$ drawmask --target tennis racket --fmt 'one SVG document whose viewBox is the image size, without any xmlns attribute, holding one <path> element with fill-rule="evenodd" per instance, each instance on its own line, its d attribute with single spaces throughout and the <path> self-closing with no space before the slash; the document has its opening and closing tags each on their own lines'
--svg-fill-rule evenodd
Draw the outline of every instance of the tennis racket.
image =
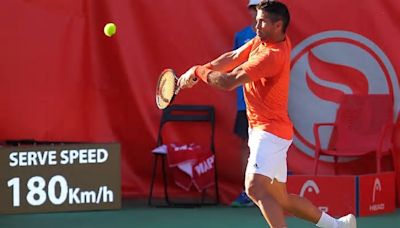
<svg viewBox="0 0 400 228">
<path fill-rule="evenodd" d="M 171 69 L 165 69 L 161 74 L 159 77 L 156 89 L 156 104 L 159 109 L 163 109 L 167 108 L 170 104 L 172 104 L 174 97 L 179 93 L 180 89 L 181 88 L 177 85 L 178 79 L 175 72 Z M 198 79 L 196 78 L 192 80 L 196 81 Z"/>
</svg>

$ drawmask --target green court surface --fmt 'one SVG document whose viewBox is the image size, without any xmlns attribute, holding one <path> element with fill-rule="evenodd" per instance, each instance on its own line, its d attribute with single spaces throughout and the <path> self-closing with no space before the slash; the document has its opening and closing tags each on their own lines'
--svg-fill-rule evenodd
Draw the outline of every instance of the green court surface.
<svg viewBox="0 0 400 228">
<path fill-rule="evenodd" d="M 249 228 L 268 227 L 264 221 L 258 209 L 254 207 L 250 208 L 209 207 L 189 208 L 159 208 L 140 206 L 125 205 L 121 210 L 105 211 L 76 212 L 58 213 L 31 214 L 15 215 L 0 215 L 0 228 L 29 228 L 69 228 L 73 227 L 116 228 L 157 228 L 159 227 L 172 228 Z M 400 227 L 400 209 L 397 209 L 396 213 L 378 216 L 358 218 L 358 228 L 391 228 Z M 316 227 L 312 224 L 290 216 L 287 220 L 288 226 L 295 228 Z"/>
</svg>

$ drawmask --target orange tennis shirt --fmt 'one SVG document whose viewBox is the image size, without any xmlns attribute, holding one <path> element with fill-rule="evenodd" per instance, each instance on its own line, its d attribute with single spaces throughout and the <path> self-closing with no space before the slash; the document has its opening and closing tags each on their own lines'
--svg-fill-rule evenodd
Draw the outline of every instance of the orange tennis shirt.
<svg viewBox="0 0 400 228">
<path fill-rule="evenodd" d="M 288 115 L 288 102 L 290 75 L 290 56 L 291 44 L 287 35 L 284 41 L 277 43 L 267 43 L 263 42 L 257 37 L 246 44 L 240 51 L 249 52 L 248 60 L 240 66 L 252 80 L 251 82 L 244 84 L 244 94 L 247 107 L 247 114 L 250 128 L 258 128 L 271 133 L 285 139 L 292 139 L 293 135 L 293 125 Z"/>
</svg>

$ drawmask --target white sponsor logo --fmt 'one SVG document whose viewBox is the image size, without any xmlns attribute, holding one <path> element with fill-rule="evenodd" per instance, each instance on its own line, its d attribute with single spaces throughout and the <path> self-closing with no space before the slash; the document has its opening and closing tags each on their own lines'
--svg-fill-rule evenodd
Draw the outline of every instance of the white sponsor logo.
<svg viewBox="0 0 400 228">
<path fill-rule="evenodd" d="M 214 161 L 214 155 L 212 155 L 204 161 L 200 163 L 194 167 L 196 172 L 199 176 L 207 172 L 212 169 L 213 169 Z"/>
<path fill-rule="evenodd" d="M 381 182 L 380 182 L 379 178 L 376 178 L 374 182 L 373 189 L 372 199 L 372 203 L 369 208 L 371 212 L 372 211 L 384 210 L 385 208 L 385 204 L 383 203 L 375 203 L 376 199 L 376 192 L 381 192 L 382 190 Z"/>
<path fill-rule="evenodd" d="M 303 185 L 300 192 L 300 196 L 303 197 L 306 191 L 310 193 L 313 192 L 318 195 L 320 192 L 320 190 L 317 184 L 312 180 L 307 180 Z M 321 211 L 328 212 L 328 207 L 326 206 L 320 206 L 318 207 Z"/>
<path fill-rule="evenodd" d="M 295 127 L 294 145 L 299 149 L 313 158 L 315 142 L 313 131 L 314 123 L 335 122 L 338 105 L 336 98 L 341 94 L 352 94 L 356 93 L 367 94 L 391 94 L 394 99 L 394 121 L 396 120 L 400 107 L 400 93 L 398 77 L 390 61 L 384 52 L 374 42 L 359 34 L 347 31 L 338 30 L 322 32 L 311 36 L 299 43 L 292 51 L 291 80 L 289 102 L 289 114 Z M 332 130 L 333 129 L 325 128 L 320 131 L 322 148 L 327 148 Z M 325 161 L 331 161 L 331 158 L 324 158 Z"/>
<path fill-rule="evenodd" d="M 378 178 L 376 178 L 374 183 L 373 190 L 372 202 L 374 203 L 375 201 L 375 197 L 376 191 L 379 191 L 379 193 L 382 189 L 380 181 Z"/>
<path fill-rule="evenodd" d="M 302 196 L 303 197 L 306 190 L 309 192 L 313 192 L 313 191 L 317 194 L 321 193 L 320 192 L 320 190 L 317 184 L 312 180 L 307 180 L 303 185 L 300 192 L 300 196 Z"/>
</svg>

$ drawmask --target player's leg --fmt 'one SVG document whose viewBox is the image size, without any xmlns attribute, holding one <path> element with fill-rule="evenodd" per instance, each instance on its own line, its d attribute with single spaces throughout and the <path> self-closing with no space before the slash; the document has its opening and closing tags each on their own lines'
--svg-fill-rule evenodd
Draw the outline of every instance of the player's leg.
<svg viewBox="0 0 400 228">
<path fill-rule="evenodd" d="M 266 190 L 270 184 L 265 178 L 260 178 L 257 176 L 263 176 L 258 174 L 246 174 L 246 190 L 248 195 L 255 203 L 259 208 L 263 216 L 269 225 L 274 228 L 279 228 L 286 227 L 286 224 L 283 209 L 279 204 Z"/>
<path fill-rule="evenodd" d="M 272 227 L 286 227 L 283 210 L 279 203 L 267 190 L 271 184 L 271 180 L 278 174 L 286 178 L 286 156 L 287 148 L 291 145 L 291 140 L 281 139 L 267 132 L 257 129 L 253 129 L 249 131 L 249 142 L 250 154 L 246 170 L 246 182 L 245 184 L 247 193 L 257 205 L 260 209 L 264 217 L 270 225 Z M 269 177 L 269 179 L 265 178 L 259 178 L 262 177 Z"/>
<path fill-rule="evenodd" d="M 350 214 L 342 217 L 338 219 L 336 219 L 327 214 L 322 212 L 307 199 L 294 194 L 287 194 L 286 183 L 280 182 L 275 179 L 272 183 L 270 178 L 257 174 L 255 174 L 252 181 L 250 181 L 250 186 L 254 185 L 255 190 L 256 189 L 260 188 L 259 185 L 265 186 L 266 191 L 270 194 L 283 209 L 298 217 L 311 222 L 315 224 L 319 227 L 330 228 L 342 228 L 340 227 L 356 228 L 356 221 L 355 216 Z M 252 197 L 253 197 L 252 191 L 250 187 L 249 192 Z M 271 184 L 265 185 L 266 182 Z"/>
<path fill-rule="evenodd" d="M 287 151 L 292 141 L 283 139 L 262 130 L 254 129 L 250 131 L 249 139 L 250 155 L 248 161 L 246 172 L 246 190 L 255 203 L 256 202 L 266 219 L 271 225 L 279 227 L 284 226 L 284 222 L 282 209 L 286 210 L 294 215 L 314 223 L 321 227 L 355 227 L 355 217 L 351 215 L 343 217 L 337 220 L 322 212 L 317 208 L 308 200 L 302 197 L 287 193 L 286 186 L 287 173 L 286 156 Z"/>
<path fill-rule="evenodd" d="M 277 202 L 284 210 L 289 212 L 297 217 L 307 220 L 316 224 L 321 216 L 321 211 L 311 203 L 308 199 L 292 194 L 288 194 L 286 188 L 286 183 L 282 183 L 276 180 L 272 181 L 271 178 L 258 174 L 254 174 L 250 181 L 249 188 L 249 192 L 253 197 L 261 194 L 256 192 L 260 189 L 265 190 L 267 194 L 274 198 Z"/>
</svg>

